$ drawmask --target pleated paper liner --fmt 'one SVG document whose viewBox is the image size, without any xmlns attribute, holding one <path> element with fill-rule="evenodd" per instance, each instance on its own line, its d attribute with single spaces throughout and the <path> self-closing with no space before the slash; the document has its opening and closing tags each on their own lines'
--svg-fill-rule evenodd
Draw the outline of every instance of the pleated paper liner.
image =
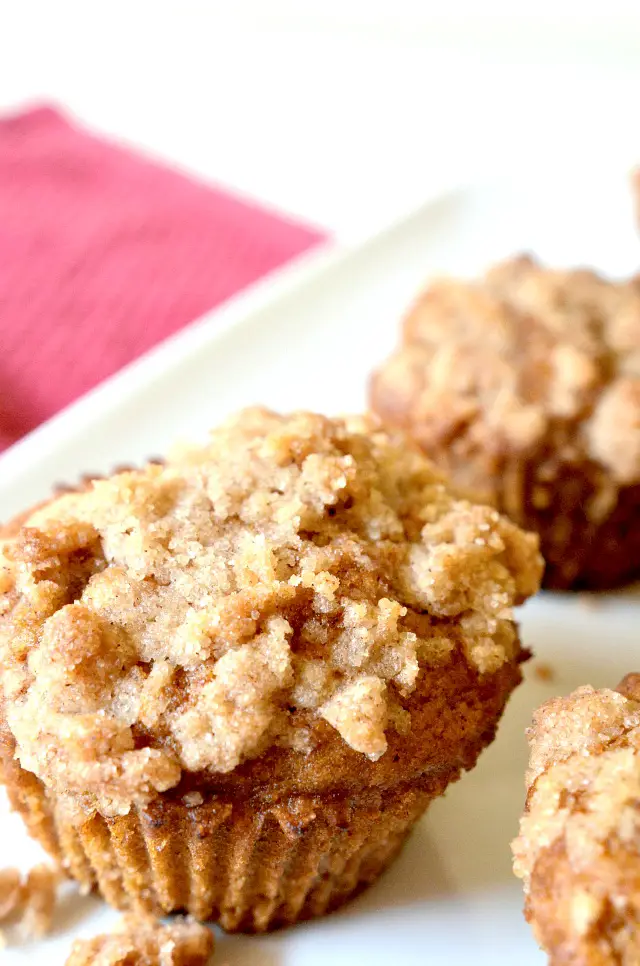
<svg viewBox="0 0 640 966">
<path fill-rule="evenodd" d="M 164 794 L 145 808 L 133 808 L 128 815 L 114 818 L 93 817 L 78 823 L 47 797 L 44 785 L 13 758 L 13 743 L 6 731 L 0 746 L 2 773 L 12 806 L 21 814 L 29 831 L 84 889 L 96 888 L 116 908 L 146 910 L 158 914 L 185 910 L 200 919 L 217 921 L 228 931 L 262 932 L 328 913 L 377 879 L 397 854 L 411 829 L 427 807 L 459 773 L 453 767 L 414 784 L 405 784 L 381 792 L 370 790 L 341 798 L 292 796 L 284 804 L 239 802 L 212 795 L 188 804 Z"/>
</svg>

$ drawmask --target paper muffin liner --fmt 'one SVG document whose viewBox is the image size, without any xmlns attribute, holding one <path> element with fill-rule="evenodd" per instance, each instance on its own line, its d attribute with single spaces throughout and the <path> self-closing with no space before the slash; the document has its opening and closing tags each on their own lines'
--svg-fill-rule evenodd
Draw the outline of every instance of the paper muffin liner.
<svg viewBox="0 0 640 966">
<path fill-rule="evenodd" d="M 377 878 L 395 857 L 415 822 L 458 772 L 455 768 L 414 784 L 407 784 L 382 791 L 367 790 L 346 796 L 290 796 L 285 803 L 235 802 L 229 798 L 192 792 L 181 800 L 164 794 L 145 808 L 134 808 L 125 816 L 106 818 L 97 815 L 78 822 L 48 797 L 43 784 L 16 762 L 5 743 L 2 753 L 2 775 L 12 805 L 22 816 L 29 831 L 85 890 L 97 888 L 107 902 L 120 909 L 143 910 L 159 914 L 186 910 L 200 920 L 213 920 L 229 931 L 260 932 L 331 912 Z"/>
</svg>

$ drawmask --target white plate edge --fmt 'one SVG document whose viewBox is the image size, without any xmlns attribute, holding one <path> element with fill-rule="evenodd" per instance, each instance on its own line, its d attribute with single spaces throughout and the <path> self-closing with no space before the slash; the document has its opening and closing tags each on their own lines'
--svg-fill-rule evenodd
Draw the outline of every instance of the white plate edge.
<svg viewBox="0 0 640 966">
<path fill-rule="evenodd" d="M 580 165 L 576 169 L 577 159 L 564 158 L 544 166 L 537 163 L 530 168 L 506 169 L 463 180 L 456 178 L 433 185 L 419 204 L 397 216 L 363 240 L 344 244 L 331 238 L 315 246 L 259 279 L 129 363 L 67 406 L 8 448 L 0 457 L 0 474 L 6 487 L 11 477 L 32 470 L 40 459 L 88 428 L 94 420 L 115 404 L 141 393 L 169 368 L 186 360 L 205 344 L 209 346 L 222 339 L 232 330 L 251 320 L 254 315 L 295 294 L 299 289 L 347 268 L 350 262 L 367 256 L 369 252 L 390 242 L 395 234 L 401 234 L 442 200 L 507 182 L 523 183 L 529 176 L 543 182 L 551 175 L 555 180 L 579 173 L 581 178 L 590 170 L 581 154 Z M 604 167 L 616 178 L 633 163 L 617 157 L 597 166 L 599 173 Z"/>
</svg>

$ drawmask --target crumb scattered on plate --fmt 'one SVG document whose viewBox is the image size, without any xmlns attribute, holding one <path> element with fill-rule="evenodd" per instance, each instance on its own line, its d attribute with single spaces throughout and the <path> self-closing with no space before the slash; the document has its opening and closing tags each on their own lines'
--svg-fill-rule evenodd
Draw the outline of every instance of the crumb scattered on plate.
<svg viewBox="0 0 640 966">
<path fill-rule="evenodd" d="M 533 671 L 534 675 L 539 682 L 552 682 L 555 678 L 555 672 L 553 668 L 550 664 L 543 662 L 539 662 L 534 665 Z"/>
<path fill-rule="evenodd" d="M 128 915 L 123 917 L 112 933 L 99 935 L 88 940 L 75 940 L 65 966 L 206 966 L 213 951 L 214 939 L 212 932 L 205 926 L 190 918 L 177 918 L 167 925 L 152 917 L 136 915 Z"/>
<path fill-rule="evenodd" d="M 41 864 L 34 867 L 23 877 L 17 868 L 7 868 L 0 870 L 0 922 L 4 926 L 18 926 L 18 936 L 23 940 L 40 939 L 50 931 L 56 899 L 56 891 L 60 878 L 58 871 L 50 865 Z M 0 929 L 0 942 L 3 946 L 7 940 L 4 933 Z"/>
</svg>

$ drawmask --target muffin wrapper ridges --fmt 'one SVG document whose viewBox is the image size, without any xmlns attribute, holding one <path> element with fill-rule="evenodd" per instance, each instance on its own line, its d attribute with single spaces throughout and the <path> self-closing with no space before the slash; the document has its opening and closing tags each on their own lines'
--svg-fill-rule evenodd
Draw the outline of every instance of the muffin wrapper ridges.
<svg viewBox="0 0 640 966">
<path fill-rule="evenodd" d="M 199 919 L 217 921 L 228 931 L 260 932 L 329 913 L 378 877 L 396 855 L 416 820 L 459 772 L 455 768 L 423 780 L 379 792 L 371 790 L 339 798 L 326 796 L 292 796 L 283 803 L 234 802 L 211 794 L 196 806 L 163 795 L 145 808 L 132 808 L 129 815 L 108 819 L 100 816 L 75 821 L 48 799 L 43 784 L 3 752 L 2 775 L 13 807 L 21 814 L 31 833 L 84 889 L 96 888 L 114 907 L 165 913 L 184 909 Z"/>
</svg>

